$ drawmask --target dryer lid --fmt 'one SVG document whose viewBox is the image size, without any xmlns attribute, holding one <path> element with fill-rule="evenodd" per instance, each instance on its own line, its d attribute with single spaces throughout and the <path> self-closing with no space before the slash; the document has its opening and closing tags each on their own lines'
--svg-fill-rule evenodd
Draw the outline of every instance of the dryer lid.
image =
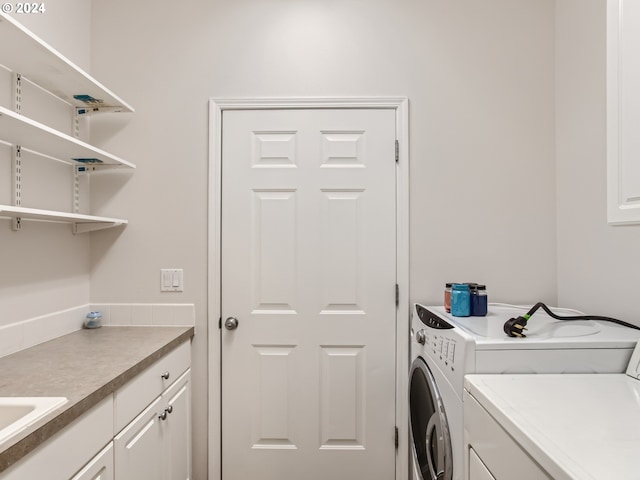
<svg viewBox="0 0 640 480">
<path fill-rule="evenodd" d="M 424 307 L 471 337 L 475 343 L 477 350 L 510 350 L 514 348 L 543 349 L 610 348 L 634 348 L 640 337 L 640 331 L 611 323 L 591 320 L 564 321 L 553 319 L 544 312 L 539 310 L 532 316 L 527 325 L 528 330 L 526 338 L 508 337 L 503 331 L 504 323 L 509 319 L 526 313 L 526 309 L 490 303 L 488 315 L 481 317 L 455 317 L 445 311 L 443 307 L 433 306 Z"/>
</svg>

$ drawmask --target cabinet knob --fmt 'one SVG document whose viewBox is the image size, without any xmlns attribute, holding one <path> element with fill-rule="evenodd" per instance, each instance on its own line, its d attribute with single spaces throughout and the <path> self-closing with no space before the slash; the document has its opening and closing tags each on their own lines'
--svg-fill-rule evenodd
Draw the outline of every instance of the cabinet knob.
<svg viewBox="0 0 640 480">
<path fill-rule="evenodd" d="M 167 419 L 167 412 L 166 410 L 164 411 L 158 415 L 158 418 L 163 421 Z"/>
<path fill-rule="evenodd" d="M 170 378 L 170 373 L 171 372 L 167 371 L 161 374 L 161 378 L 167 380 Z"/>
<path fill-rule="evenodd" d="M 171 414 L 173 411 L 173 407 L 172 405 L 168 405 L 168 407 L 164 410 L 169 414 Z"/>
</svg>

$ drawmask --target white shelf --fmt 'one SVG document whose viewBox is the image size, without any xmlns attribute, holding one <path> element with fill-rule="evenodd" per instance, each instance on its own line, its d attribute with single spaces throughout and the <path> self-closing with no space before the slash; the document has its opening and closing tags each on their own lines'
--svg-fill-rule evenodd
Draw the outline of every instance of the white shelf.
<svg viewBox="0 0 640 480">
<path fill-rule="evenodd" d="M 26 117 L 16 113 L 0 105 L 0 140 L 55 158 L 72 163 L 85 164 L 92 166 L 101 165 L 118 165 L 135 169 L 135 165 L 118 157 Z M 94 159 L 98 162 L 77 160 L 75 159 Z"/>
<path fill-rule="evenodd" d="M 133 108 L 10 16 L 0 12 L 0 45 L 4 45 L 0 57 L 0 64 L 76 107 L 77 114 L 105 111 L 133 112 Z M 29 151 L 74 165 L 84 165 L 89 168 L 105 166 L 135 168 L 134 164 L 11 110 L 0 106 L 0 142 L 20 146 L 21 151 Z M 13 228 L 18 231 L 21 219 L 72 224 L 74 233 L 82 233 L 128 224 L 127 220 L 16 206 L 0 205 L 0 217 L 13 219 Z M 13 168 L 14 186 L 14 205 L 19 203 L 21 176 L 16 174 L 20 166 L 20 156 L 16 154 Z M 73 200 L 77 204 L 79 195 L 76 186 Z M 21 99 L 17 96 L 17 111 Z M 77 182 L 78 171 L 83 170 L 78 168 L 75 172 Z"/>
<path fill-rule="evenodd" d="M 4 45 L 1 62 L 6 67 L 16 73 L 23 75 L 31 81 L 78 107 L 86 107 L 89 111 L 102 108 L 111 111 L 134 112 L 131 106 L 70 61 L 11 17 L 0 12 L 0 45 Z M 78 100 L 74 95 L 81 95 L 98 100 L 95 104 Z"/>
<path fill-rule="evenodd" d="M 118 219 L 88 215 L 30 208 L 19 207 L 0 205 L 0 217 L 11 218 L 16 218 L 54 222 L 63 223 L 72 223 L 74 226 L 74 233 L 82 233 L 124 225 L 129 221 L 122 219 Z"/>
</svg>

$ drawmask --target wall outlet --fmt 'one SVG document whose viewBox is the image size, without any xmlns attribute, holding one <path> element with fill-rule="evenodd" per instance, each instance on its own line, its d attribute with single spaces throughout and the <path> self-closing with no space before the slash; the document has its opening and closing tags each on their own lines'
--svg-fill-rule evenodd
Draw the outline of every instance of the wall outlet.
<svg viewBox="0 0 640 480">
<path fill-rule="evenodd" d="M 184 290 L 183 269 L 161 269 L 160 284 L 160 290 L 163 292 L 183 292 Z"/>
</svg>

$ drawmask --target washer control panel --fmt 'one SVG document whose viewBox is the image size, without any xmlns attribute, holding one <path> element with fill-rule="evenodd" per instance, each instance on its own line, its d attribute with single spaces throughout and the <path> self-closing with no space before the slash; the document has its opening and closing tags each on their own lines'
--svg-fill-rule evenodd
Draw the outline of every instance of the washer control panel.
<svg viewBox="0 0 640 480">
<path fill-rule="evenodd" d="M 416 342 L 424 346 L 425 352 L 432 358 L 437 361 L 444 370 L 456 371 L 456 353 L 457 341 L 452 334 L 454 326 L 447 322 L 446 320 L 420 305 L 415 304 L 415 312 L 420 320 L 419 325 L 424 328 L 417 328 L 414 334 Z"/>
<path fill-rule="evenodd" d="M 414 304 L 411 323 L 412 348 L 417 349 L 417 354 L 423 356 L 430 369 L 437 368 L 446 379 L 454 390 L 457 396 L 462 399 L 464 388 L 464 375 L 475 372 L 475 341 L 445 315 L 442 307 L 430 307 L 426 308 L 418 304 Z"/>
<path fill-rule="evenodd" d="M 444 330 L 453 329 L 454 327 L 444 319 L 430 311 L 420 305 L 416 304 L 415 306 L 415 310 L 421 322 L 427 327 L 438 330 Z"/>
<path fill-rule="evenodd" d="M 455 370 L 456 348 L 457 343 L 455 339 L 447 338 L 446 336 L 424 329 L 419 329 L 415 334 L 416 341 L 425 346 L 426 352 L 433 358 L 442 362 L 444 366 L 449 368 L 453 371 Z"/>
</svg>

